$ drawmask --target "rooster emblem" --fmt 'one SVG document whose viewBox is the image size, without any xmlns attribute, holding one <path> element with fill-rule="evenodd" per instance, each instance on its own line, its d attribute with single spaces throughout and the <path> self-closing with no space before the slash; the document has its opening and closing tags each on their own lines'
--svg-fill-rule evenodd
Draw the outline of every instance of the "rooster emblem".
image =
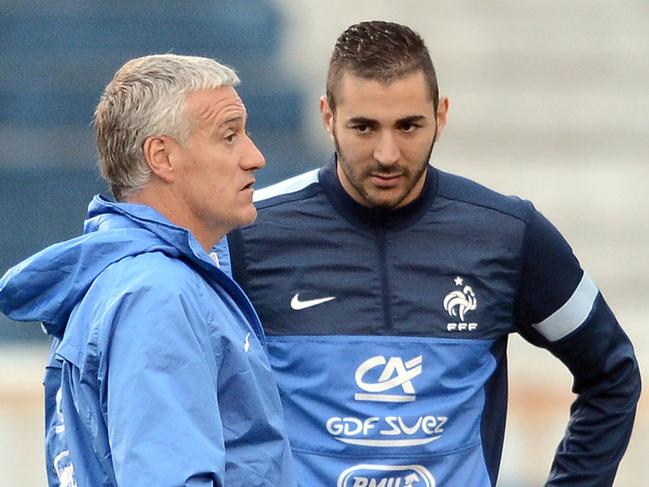
<svg viewBox="0 0 649 487">
<path fill-rule="evenodd" d="M 477 300 L 471 286 L 464 286 L 461 290 L 457 289 L 448 293 L 444 299 L 443 305 L 448 314 L 453 317 L 459 316 L 460 320 L 464 321 L 464 316 L 466 312 L 477 309 Z M 463 286 L 463 279 L 458 276 L 455 280 L 455 284 L 458 286 Z"/>
</svg>

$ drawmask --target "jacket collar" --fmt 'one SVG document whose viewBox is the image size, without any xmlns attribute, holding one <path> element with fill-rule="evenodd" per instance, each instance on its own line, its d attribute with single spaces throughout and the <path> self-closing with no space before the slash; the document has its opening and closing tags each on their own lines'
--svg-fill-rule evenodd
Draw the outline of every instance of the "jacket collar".
<svg viewBox="0 0 649 487">
<path fill-rule="evenodd" d="M 341 184 L 336 171 L 337 165 L 337 159 L 335 153 L 327 164 L 319 171 L 319 180 L 324 192 L 332 205 L 345 219 L 354 225 L 371 230 L 382 228 L 386 230 L 397 231 L 402 230 L 414 224 L 428 211 L 436 196 L 438 184 L 438 174 L 435 168 L 428 166 L 426 173 L 426 179 L 421 195 L 409 204 L 396 209 L 370 208 L 364 206 L 355 201 L 344 189 Z"/>
<path fill-rule="evenodd" d="M 149 231 L 165 242 L 176 248 L 189 257 L 197 257 L 201 260 L 206 260 L 206 253 L 194 236 L 187 230 L 174 224 L 156 210 L 146 205 L 117 202 L 108 197 L 101 195 L 96 195 L 89 205 L 86 221 L 84 223 L 84 233 L 91 233 L 98 230 L 112 230 L 122 228 L 141 228 Z"/>
<path fill-rule="evenodd" d="M 162 215 L 148 206 L 118 203 L 97 195 L 89 206 L 87 219 L 84 225 L 84 235 L 52 245 L 10 269 L 0 280 L 0 311 L 16 321 L 39 321 L 43 323 L 48 333 L 60 338 L 63 334 L 72 310 L 83 297 L 96 278 L 111 264 L 124 258 L 150 252 L 161 252 L 187 262 L 208 279 L 217 282 L 232 295 L 246 303 L 246 311 L 252 324 L 257 317 L 238 286 L 217 269 L 213 262 L 190 232 L 171 223 Z"/>
</svg>

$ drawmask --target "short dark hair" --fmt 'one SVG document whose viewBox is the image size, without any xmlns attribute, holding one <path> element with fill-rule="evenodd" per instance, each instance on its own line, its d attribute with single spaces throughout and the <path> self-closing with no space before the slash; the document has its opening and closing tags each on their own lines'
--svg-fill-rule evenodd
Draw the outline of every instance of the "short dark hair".
<svg viewBox="0 0 649 487">
<path fill-rule="evenodd" d="M 439 92 L 435 70 L 428 50 L 421 36 L 406 26 L 396 23 L 376 20 L 362 22 L 349 27 L 337 39 L 329 64 L 326 91 L 327 101 L 332 111 L 335 111 L 336 95 L 345 70 L 361 78 L 374 80 L 387 84 L 421 70 L 428 84 L 435 111 L 439 101 Z"/>
</svg>

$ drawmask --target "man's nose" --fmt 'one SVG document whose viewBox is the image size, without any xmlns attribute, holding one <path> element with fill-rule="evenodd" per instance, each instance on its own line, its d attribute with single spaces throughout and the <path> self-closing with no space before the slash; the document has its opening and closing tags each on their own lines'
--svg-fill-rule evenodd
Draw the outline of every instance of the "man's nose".
<svg viewBox="0 0 649 487">
<path fill-rule="evenodd" d="M 384 131 L 379 134 L 379 139 L 374 151 L 374 157 L 376 161 L 383 165 L 391 165 L 397 162 L 400 156 L 400 151 L 398 143 L 394 134 L 390 131 Z"/>
<path fill-rule="evenodd" d="M 246 154 L 242 162 L 242 167 L 247 170 L 257 170 L 263 168 L 265 165 L 265 158 L 261 152 L 251 139 L 247 135 L 249 146 Z"/>
</svg>

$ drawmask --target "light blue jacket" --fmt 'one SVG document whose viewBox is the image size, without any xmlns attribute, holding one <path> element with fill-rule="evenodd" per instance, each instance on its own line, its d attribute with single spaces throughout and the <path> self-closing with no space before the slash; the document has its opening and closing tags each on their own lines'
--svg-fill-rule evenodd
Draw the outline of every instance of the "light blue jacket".
<svg viewBox="0 0 649 487">
<path fill-rule="evenodd" d="M 0 310 L 13 320 L 40 321 L 55 339 L 45 378 L 46 408 L 46 455 L 50 486 L 84 487 L 115 486 L 296 486 L 278 393 L 266 358 L 265 339 L 256 313 L 238 285 L 218 267 L 189 232 L 174 225 L 148 206 L 112 202 L 97 196 L 90 205 L 83 236 L 51 246 L 9 270 L 0 282 Z"/>
</svg>

